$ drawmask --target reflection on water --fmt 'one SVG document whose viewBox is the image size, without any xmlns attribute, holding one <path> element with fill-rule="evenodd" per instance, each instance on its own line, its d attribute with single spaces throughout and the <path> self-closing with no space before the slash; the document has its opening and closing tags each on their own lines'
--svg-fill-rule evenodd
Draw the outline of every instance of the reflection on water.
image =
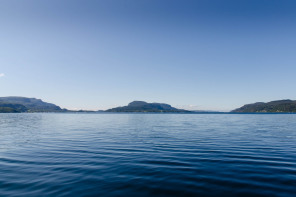
<svg viewBox="0 0 296 197">
<path fill-rule="evenodd" d="M 198 196 L 219 196 L 223 195 L 232 196 L 294 196 L 296 192 L 296 115 L 292 114 L 269 115 L 241 114 L 95 114 L 0 114 L 0 196 L 132 196 Z"/>
</svg>

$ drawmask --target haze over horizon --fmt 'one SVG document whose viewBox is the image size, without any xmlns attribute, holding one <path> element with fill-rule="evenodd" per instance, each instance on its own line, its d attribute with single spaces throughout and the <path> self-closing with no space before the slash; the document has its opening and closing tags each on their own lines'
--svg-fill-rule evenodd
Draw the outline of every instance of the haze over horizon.
<svg viewBox="0 0 296 197">
<path fill-rule="evenodd" d="M 25 1 L 3 0 L 0 4 L 0 22 L 1 26 L 0 37 L 0 78 L 1 96 L 14 96 L 35 97 L 68 109 L 88 109 L 95 110 L 123 106 L 134 100 L 167 103 L 175 107 L 190 109 L 228 111 L 249 103 L 286 99 L 296 100 L 294 88 L 296 67 L 295 49 L 296 43 L 296 2 L 291 0 L 256 0 L 243 1 L 227 0 L 223 1 L 215 0 L 204 1 L 192 0 L 179 1 L 173 0 L 131 0 L 121 1 L 117 0 L 105 1 L 59 0 L 45 1 L 29 0 Z"/>
</svg>

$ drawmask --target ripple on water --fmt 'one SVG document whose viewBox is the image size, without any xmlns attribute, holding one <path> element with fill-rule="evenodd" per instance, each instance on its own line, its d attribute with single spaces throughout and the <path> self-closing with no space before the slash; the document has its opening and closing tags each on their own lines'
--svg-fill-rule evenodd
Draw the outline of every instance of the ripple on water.
<svg viewBox="0 0 296 197">
<path fill-rule="evenodd" d="M 292 114 L 271 115 L 197 114 L 60 114 L 0 114 L 0 196 L 123 196 L 198 196 L 296 196 L 296 115 Z"/>
</svg>

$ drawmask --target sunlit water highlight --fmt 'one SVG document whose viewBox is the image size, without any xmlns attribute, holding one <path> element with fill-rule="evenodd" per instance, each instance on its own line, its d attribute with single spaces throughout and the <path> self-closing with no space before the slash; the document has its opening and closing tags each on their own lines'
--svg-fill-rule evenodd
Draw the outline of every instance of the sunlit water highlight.
<svg viewBox="0 0 296 197">
<path fill-rule="evenodd" d="M 264 115 L 246 114 L 135 114 L 37 114 L 0 114 L 0 196 L 199 196 L 296 196 L 296 114 L 270 114 Z"/>
</svg>

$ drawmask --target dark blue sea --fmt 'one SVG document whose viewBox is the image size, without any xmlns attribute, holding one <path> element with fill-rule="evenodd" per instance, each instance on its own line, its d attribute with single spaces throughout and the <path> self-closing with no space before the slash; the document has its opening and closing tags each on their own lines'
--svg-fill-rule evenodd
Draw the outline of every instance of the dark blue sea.
<svg viewBox="0 0 296 197">
<path fill-rule="evenodd" d="M 296 114 L 130 114 L 102 113 L 98 114 L 42 113 L 0 114 L 0 196 L 142 196 L 292 196 L 296 196 Z"/>
</svg>

